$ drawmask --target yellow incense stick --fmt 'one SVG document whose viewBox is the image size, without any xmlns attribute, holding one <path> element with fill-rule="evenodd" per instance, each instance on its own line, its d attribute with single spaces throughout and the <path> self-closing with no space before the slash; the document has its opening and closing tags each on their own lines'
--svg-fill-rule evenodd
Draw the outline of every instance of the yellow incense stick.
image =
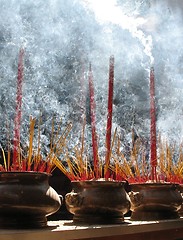
<svg viewBox="0 0 183 240">
<path fill-rule="evenodd" d="M 4 151 L 5 150 L 1 147 L 2 152 L 3 156 L 4 165 L 5 169 L 5 171 L 8 171 L 7 166 L 6 159 Z"/>
<path fill-rule="evenodd" d="M 33 145 L 34 130 L 35 122 L 35 118 L 30 117 L 30 128 L 29 143 L 29 150 L 28 159 L 27 166 L 28 170 L 30 170 L 31 164 L 32 155 Z"/>
</svg>

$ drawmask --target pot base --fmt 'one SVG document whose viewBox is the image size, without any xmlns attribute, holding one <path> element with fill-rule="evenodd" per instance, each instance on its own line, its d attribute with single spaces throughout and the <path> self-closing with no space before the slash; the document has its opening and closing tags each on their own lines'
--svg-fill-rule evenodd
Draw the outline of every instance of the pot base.
<svg viewBox="0 0 183 240">
<path fill-rule="evenodd" d="M 153 221 L 162 220 L 173 219 L 177 219 L 179 218 L 179 214 L 177 212 L 161 211 L 138 211 L 136 212 L 132 212 L 132 214 L 130 220 L 135 221 Z"/>
<path fill-rule="evenodd" d="M 0 229 L 30 229 L 43 228 L 47 227 L 47 218 L 44 216 L 39 216 L 21 215 L 1 215 L 0 218 Z"/>
<path fill-rule="evenodd" d="M 113 216 L 115 215 L 111 215 L 105 214 L 107 215 L 101 214 L 103 215 L 84 214 L 75 214 L 73 218 L 73 223 L 78 224 L 98 224 L 96 225 L 105 224 L 119 224 L 124 223 L 124 219 L 123 215 Z"/>
</svg>

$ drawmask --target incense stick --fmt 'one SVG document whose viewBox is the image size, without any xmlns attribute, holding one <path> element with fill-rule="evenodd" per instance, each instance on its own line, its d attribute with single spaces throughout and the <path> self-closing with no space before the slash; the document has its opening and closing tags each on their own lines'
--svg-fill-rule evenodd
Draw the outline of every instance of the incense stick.
<svg viewBox="0 0 183 240">
<path fill-rule="evenodd" d="M 151 121 L 150 130 L 150 155 L 151 173 L 151 177 L 153 181 L 157 181 L 156 167 L 157 165 L 157 157 L 156 140 L 156 118 L 155 101 L 155 84 L 154 73 L 154 69 L 153 66 L 150 70 L 150 117 Z"/>
<path fill-rule="evenodd" d="M 17 81 L 17 85 L 16 104 L 16 108 L 14 124 L 14 130 L 13 149 L 13 168 L 16 170 L 18 167 L 18 154 L 19 156 L 18 150 L 20 143 L 20 133 L 21 119 L 21 115 L 22 109 L 21 111 L 22 101 L 22 92 L 23 74 L 23 64 L 24 50 L 22 47 L 19 52 L 18 69 Z"/>
<path fill-rule="evenodd" d="M 90 112 L 91 122 L 92 136 L 92 140 L 93 158 L 93 163 L 94 167 L 95 177 L 98 178 L 98 145 L 97 141 L 96 124 L 96 118 L 95 107 L 94 90 L 93 77 L 92 72 L 91 65 L 90 63 L 89 70 L 89 79 L 88 77 L 89 84 L 90 102 Z"/>
<path fill-rule="evenodd" d="M 110 158 L 111 140 L 111 136 L 112 124 L 112 120 L 113 102 L 113 91 L 114 73 L 114 57 L 112 56 L 110 57 L 109 68 L 109 72 L 108 95 L 108 109 L 107 120 L 106 137 L 106 149 L 105 166 L 105 177 L 106 179 L 109 178 L 109 170 L 108 170 L 110 162 Z"/>
<path fill-rule="evenodd" d="M 30 171 L 31 169 L 32 158 L 33 154 L 32 149 L 33 151 L 33 143 L 34 133 L 35 119 L 31 117 L 30 118 L 30 127 L 29 142 L 29 149 L 28 156 L 27 167 L 27 171 Z"/>
</svg>

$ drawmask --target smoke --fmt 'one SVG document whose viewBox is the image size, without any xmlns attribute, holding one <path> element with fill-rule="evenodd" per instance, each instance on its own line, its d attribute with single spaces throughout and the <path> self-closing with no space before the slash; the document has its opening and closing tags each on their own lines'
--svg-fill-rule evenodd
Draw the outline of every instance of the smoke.
<svg viewBox="0 0 183 240">
<path fill-rule="evenodd" d="M 101 49 L 106 47 L 106 52 L 114 51 L 116 59 L 116 94 L 115 123 L 128 132 L 130 131 L 130 126 L 135 125 L 139 135 L 148 137 L 149 131 L 149 70 L 151 65 L 155 66 L 156 88 L 157 116 L 157 128 L 158 132 L 172 140 L 179 142 L 182 140 L 183 133 L 182 124 L 182 44 L 183 37 L 182 24 L 182 5 L 181 1 L 177 1 L 173 5 L 171 1 L 137 1 L 111 1 L 106 4 L 100 1 L 100 5 L 97 1 L 92 1 L 91 7 L 95 13 L 96 19 L 103 29 L 108 29 L 107 35 L 111 34 L 110 44 L 107 45 L 108 42 L 102 42 Z"/>
<path fill-rule="evenodd" d="M 23 142 L 27 141 L 28 124 L 30 115 L 39 118 L 40 111 L 42 115 L 42 138 L 47 144 L 51 129 L 51 122 L 53 114 L 58 119 L 62 118 L 63 124 L 73 121 L 72 139 L 74 145 L 79 139 L 83 121 L 83 115 L 87 107 L 85 101 L 87 93 L 87 74 L 89 63 L 91 61 L 94 77 L 97 117 L 97 128 L 101 142 L 104 148 L 104 141 L 107 111 L 108 74 L 110 54 L 115 56 L 115 78 L 114 101 L 113 128 L 117 127 L 123 139 L 128 139 L 133 125 L 139 135 L 148 138 L 149 132 L 149 70 L 152 65 L 155 67 L 157 111 L 157 125 L 158 131 L 172 139 L 180 141 L 183 135 L 182 114 L 182 65 L 183 55 L 182 6 L 181 1 L 170 2 L 165 0 L 159 1 L 151 0 L 147 1 L 139 0 L 129 1 L 111 0 L 107 1 L 87 0 L 50 0 L 46 1 L 40 0 L 12 0 L 8 1 L 0 0 L 1 5 L 0 26 L 0 85 L 1 89 L 0 96 L 1 141 L 7 137 L 7 127 L 13 129 L 13 124 L 15 108 L 17 68 L 18 53 L 21 46 L 25 44 L 24 72 L 21 137 Z"/>
<path fill-rule="evenodd" d="M 91 1 L 91 7 L 95 13 L 97 19 L 99 23 L 104 24 L 110 24 L 117 25 L 123 29 L 124 30 L 128 30 L 130 33 L 132 38 L 136 38 L 138 42 L 138 40 L 139 40 L 144 48 L 144 53 L 150 58 L 150 62 L 153 64 L 154 58 L 153 60 L 152 51 L 152 39 L 151 35 L 146 35 L 139 27 L 142 25 L 146 24 L 146 28 L 148 29 L 152 28 L 152 24 L 156 21 L 151 21 L 150 25 L 148 25 L 148 19 L 144 19 L 143 17 L 139 16 L 134 16 L 132 15 L 130 16 L 125 13 L 125 11 L 124 7 L 127 8 L 128 6 L 119 6 L 115 0 L 112 0 L 107 2 L 94 0 L 95 1 Z"/>
</svg>

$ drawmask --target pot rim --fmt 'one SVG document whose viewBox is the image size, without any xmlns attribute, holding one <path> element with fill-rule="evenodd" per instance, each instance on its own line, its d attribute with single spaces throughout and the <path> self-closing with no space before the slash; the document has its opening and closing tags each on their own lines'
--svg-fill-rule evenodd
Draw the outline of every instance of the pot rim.
<svg viewBox="0 0 183 240">
<path fill-rule="evenodd" d="M 44 175 L 51 176 L 52 174 L 45 172 L 30 171 L 0 171 L 0 175 Z"/>
<path fill-rule="evenodd" d="M 70 182 L 74 185 L 75 185 L 87 187 L 88 186 L 92 186 L 92 185 L 96 187 L 101 186 L 103 187 L 112 186 L 120 187 L 125 185 L 126 181 L 122 181 L 108 180 L 74 180 Z"/>
<path fill-rule="evenodd" d="M 166 185 L 164 186 L 173 185 L 180 185 L 178 183 L 168 182 L 137 182 L 133 183 L 130 183 L 128 184 L 132 186 L 133 185 L 137 186 L 136 185 L 151 186 L 155 185 L 153 186 L 157 185 L 155 186 L 161 186 Z"/>
</svg>

